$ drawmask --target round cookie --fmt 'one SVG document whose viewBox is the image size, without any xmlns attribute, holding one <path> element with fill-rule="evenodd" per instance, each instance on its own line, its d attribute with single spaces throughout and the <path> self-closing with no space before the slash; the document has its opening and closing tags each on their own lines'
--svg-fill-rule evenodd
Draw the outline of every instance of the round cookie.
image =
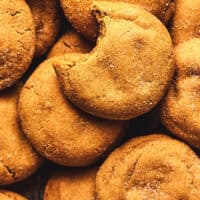
<svg viewBox="0 0 200 200">
<path fill-rule="evenodd" d="M 41 56 L 49 50 L 56 40 L 60 29 L 60 22 L 61 18 L 60 14 L 59 1 L 57 0 L 39 0 L 41 1 L 35 0 L 29 0 L 27 1 L 32 11 L 35 22 L 36 36 L 36 42 L 35 57 L 37 57 Z"/>
<path fill-rule="evenodd" d="M 92 40 L 96 39 L 96 38 L 98 34 L 98 26 L 96 20 L 93 15 L 92 12 L 92 4 L 96 1 L 90 0 L 60 0 L 64 13 L 67 18 L 75 29 L 89 39 Z M 165 23 L 170 19 L 174 11 L 174 2 L 171 0 L 108 0 L 106 1 L 113 2 L 123 2 L 141 6 L 142 7 L 156 16 L 160 19 Z"/>
<path fill-rule="evenodd" d="M 166 97 L 165 98 L 162 106 L 161 117 L 162 122 L 168 130 L 194 147 L 200 149 L 200 126 L 199 124 L 200 118 L 199 114 L 200 110 L 200 97 L 199 95 L 200 81 L 199 77 L 200 73 L 200 39 L 195 38 L 178 45 L 175 49 L 176 62 L 176 66 L 177 66 L 175 79 Z"/>
<path fill-rule="evenodd" d="M 119 142 L 126 132 L 127 122 L 111 121 L 99 119 L 95 118 L 84 113 L 73 106 L 63 95 L 60 89 L 55 72 L 52 65 L 52 61 L 63 59 L 64 62 L 71 57 L 78 59 L 81 59 L 81 55 L 75 54 L 66 55 L 66 59 L 64 56 L 60 57 L 56 57 L 46 61 L 40 65 L 29 79 L 22 90 L 19 101 L 19 105 L 18 108 L 22 126 L 25 133 L 34 146 L 43 156 L 52 161 L 65 166 L 86 166 L 95 163 L 104 154 L 115 146 Z"/>
<path fill-rule="evenodd" d="M 198 38 L 200 37 L 200 1 L 198 0 L 176 0 L 176 9 L 171 29 L 172 36 L 174 44 L 177 45 L 179 44 L 195 37 Z"/>
<path fill-rule="evenodd" d="M 58 56 L 69 53 L 86 53 L 90 51 L 92 49 L 93 45 L 89 42 L 84 39 L 77 33 L 73 30 L 71 30 L 64 34 L 53 47 L 50 52 L 49 51 L 48 58 L 50 58 L 56 56 Z"/>
<path fill-rule="evenodd" d="M 174 67 L 173 51 L 171 39 L 166 29 L 157 18 L 139 7 L 123 3 L 104 2 L 96 4 L 94 11 L 100 24 L 100 30 L 101 34 L 98 39 L 97 45 L 90 53 L 85 55 L 84 61 L 74 61 L 73 64 L 67 62 L 63 64 L 58 61 L 54 63 L 57 75 L 65 94 L 75 105 L 86 112 L 98 117 L 109 119 L 122 120 L 133 118 L 143 114 L 151 110 L 160 100 L 163 96 L 169 83 L 173 77 Z"/>
<path fill-rule="evenodd" d="M 49 180 L 45 188 L 44 199 L 45 200 L 64 200 L 68 199 L 73 200 L 95 200 L 95 180 L 97 169 L 95 168 L 90 168 L 86 169 L 78 169 L 70 170 L 58 173 L 52 176 Z"/>
<path fill-rule="evenodd" d="M 113 152 L 103 164 L 97 174 L 96 181 L 96 191 L 98 200 L 119 200 L 123 199 L 130 200 L 153 199 L 160 200 L 185 199 L 198 200 L 200 197 L 200 177 L 199 173 L 200 169 L 200 160 L 188 146 L 178 141 L 163 135 L 151 135 L 137 138 L 131 140 Z"/>
<path fill-rule="evenodd" d="M 9 191 L 4 190 L 0 190 L 0 200 L 28 200 L 26 198 L 16 193 Z"/>
<path fill-rule="evenodd" d="M 0 91 L 12 85 L 18 81 L 22 76 L 28 68 L 31 62 L 34 53 L 35 39 L 35 30 L 34 23 L 31 12 L 28 6 L 24 0 L 0 0 L 0 36 L 1 34 L 0 41 Z"/>
<path fill-rule="evenodd" d="M 0 185 L 11 184 L 23 180 L 28 177 L 36 171 L 42 161 L 32 148 L 24 137 L 22 132 L 19 126 L 17 114 L 17 100 L 20 88 L 19 86 L 5 91 L 0 94 L 0 153 Z"/>
</svg>

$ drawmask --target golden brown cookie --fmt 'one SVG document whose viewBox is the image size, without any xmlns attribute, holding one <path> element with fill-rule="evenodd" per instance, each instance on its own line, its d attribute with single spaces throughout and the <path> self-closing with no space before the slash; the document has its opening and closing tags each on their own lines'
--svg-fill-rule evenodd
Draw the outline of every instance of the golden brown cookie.
<svg viewBox="0 0 200 200">
<path fill-rule="evenodd" d="M 35 57 L 38 57 L 42 55 L 47 52 L 54 43 L 56 41 L 60 28 L 60 21 L 61 17 L 60 14 L 59 1 L 57 0 L 29 0 L 27 1 L 32 11 L 35 22 L 36 34 L 36 42 Z"/>
<path fill-rule="evenodd" d="M 171 39 L 166 29 L 157 18 L 139 7 L 133 6 L 123 3 L 103 2 L 105 3 L 99 3 L 93 8 L 100 25 L 100 30 L 101 34 L 99 38 L 96 46 L 89 54 L 85 55 L 84 61 L 75 61 L 72 63 L 64 63 L 54 62 L 54 66 L 60 82 L 66 96 L 76 105 L 81 109 L 95 116 L 108 119 L 122 120 L 136 117 L 150 111 L 161 99 L 173 75 L 174 69 L 173 49 Z"/>
<path fill-rule="evenodd" d="M 1 0 L 0 3 L 0 91 L 14 84 L 20 78 L 21 78 L 24 73 L 28 68 L 31 61 L 34 53 L 35 39 L 35 30 L 34 23 L 31 12 L 28 6 L 24 0 Z"/>
<path fill-rule="evenodd" d="M 28 200 L 26 198 L 16 193 L 10 191 L 4 190 L 0 190 L 0 200 Z"/>
<path fill-rule="evenodd" d="M 172 30 L 171 29 L 173 41 L 175 45 L 179 45 L 178 44 L 186 41 L 195 37 L 200 38 L 200 0 L 176 0 L 176 9 L 175 14 L 173 19 Z"/>
<path fill-rule="evenodd" d="M 200 170 L 200 161 L 196 154 L 185 144 L 164 135 L 151 135 L 143 137 L 134 138 L 113 152 L 103 164 L 97 174 L 96 181 L 96 191 L 98 200 L 119 200 L 123 199 L 130 200 L 172 200 L 185 199 L 196 200 L 200 199 L 200 178 L 199 174 Z"/>
<path fill-rule="evenodd" d="M 35 147 L 43 156 L 52 161 L 62 165 L 71 166 L 85 166 L 94 163 L 106 152 L 113 148 L 125 134 L 127 122 L 111 121 L 94 118 L 94 117 L 87 115 L 73 106 L 67 99 L 65 99 L 59 87 L 56 75 L 52 66 L 52 62 L 56 60 L 66 59 L 73 57 L 79 58 L 78 54 L 70 55 L 66 54 L 66 58 L 62 56 L 61 58 L 57 57 L 46 61 L 40 65 L 29 79 L 22 90 L 19 101 L 19 106 L 18 108 L 23 129 L 26 135 Z"/>
<path fill-rule="evenodd" d="M 64 34 L 53 47 L 48 55 L 48 58 L 56 56 L 59 56 L 68 53 L 86 53 L 90 51 L 93 47 L 93 45 L 89 42 L 84 39 L 77 33 L 73 30 L 71 30 Z"/>
<path fill-rule="evenodd" d="M 162 122 L 166 127 L 169 130 L 174 134 L 188 143 L 193 146 L 200 149 L 200 123 L 199 125 L 200 117 L 199 115 L 200 111 L 200 98 L 199 93 L 200 85 L 200 81 L 199 77 L 200 73 L 200 39 L 193 39 L 179 45 L 175 48 L 176 64 L 177 67 L 176 72 L 175 80 L 171 86 L 162 106 L 162 110 L 161 115 Z"/>
<path fill-rule="evenodd" d="M 0 185 L 10 184 L 16 182 L 20 181 L 26 178 L 32 174 L 36 171 L 40 164 L 41 160 L 29 144 L 25 138 L 19 126 L 17 114 L 17 99 L 20 91 L 20 87 L 18 86 L 5 91 L 0 94 L 0 153 Z"/>
<path fill-rule="evenodd" d="M 98 168 L 90 168 L 86 169 L 79 169 L 69 170 L 55 174 L 50 178 L 45 188 L 44 199 L 45 200 L 95 200 L 95 180 L 97 169 Z"/>
<path fill-rule="evenodd" d="M 92 13 L 92 4 L 96 1 L 90 0 L 60 0 L 64 13 L 67 18 L 75 29 L 82 34 L 87 38 L 91 40 L 93 40 L 97 37 L 98 33 L 98 26 L 95 18 Z M 175 7 L 173 0 L 107 0 L 105 1 L 114 2 L 123 2 L 141 6 L 142 7 L 156 16 L 160 19 L 165 23 L 170 19 L 174 11 L 174 7 Z"/>
</svg>

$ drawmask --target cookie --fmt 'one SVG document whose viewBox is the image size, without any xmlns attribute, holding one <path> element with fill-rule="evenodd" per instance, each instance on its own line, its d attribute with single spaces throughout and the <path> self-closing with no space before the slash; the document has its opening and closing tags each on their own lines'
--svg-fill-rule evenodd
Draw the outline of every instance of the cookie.
<svg viewBox="0 0 200 200">
<path fill-rule="evenodd" d="M 53 56 L 58 56 L 69 53 L 86 53 L 90 51 L 93 47 L 93 45 L 89 42 L 87 41 L 83 38 L 77 33 L 73 30 L 71 30 L 64 34 L 53 47 L 48 55 L 48 58 L 55 57 Z"/>
<path fill-rule="evenodd" d="M 20 90 L 20 86 L 18 86 L 5 91 L 0 94 L 0 142 L 0 185 L 10 184 L 16 182 L 23 180 L 28 177 L 36 171 L 42 161 L 32 148 L 25 138 L 19 126 L 17 114 L 17 100 Z"/>
<path fill-rule="evenodd" d="M 196 148 L 200 149 L 200 127 L 199 122 L 200 118 L 199 114 L 200 110 L 200 105 L 199 101 L 200 99 L 199 94 L 200 82 L 199 78 L 200 66 L 200 39 L 195 38 L 187 41 L 178 45 L 175 49 L 176 61 L 176 66 L 177 66 L 175 79 L 163 103 L 161 113 L 161 118 L 162 122 L 169 131 L 173 134 L 177 136 L 191 145 Z"/>
<path fill-rule="evenodd" d="M 18 81 L 22 76 L 28 68 L 31 62 L 34 53 L 35 39 L 35 30 L 34 23 L 31 12 L 28 6 L 24 0 L 0 0 L 0 36 L 1 34 L 0 41 L 0 91 L 12 85 Z"/>
<path fill-rule="evenodd" d="M 0 190 L 0 200 L 28 200 L 26 198 L 16 193 L 4 190 Z"/>
<path fill-rule="evenodd" d="M 200 178 L 199 174 L 200 168 L 200 161 L 196 154 L 186 145 L 177 140 L 175 140 L 167 136 L 161 135 L 151 135 L 132 139 L 113 152 L 103 164 L 97 174 L 96 181 L 96 191 L 98 200 L 114 200 L 125 199 L 129 200 L 154 199 L 158 200 L 187 199 L 195 200 L 200 199 Z"/>
<path fill-rule="evenodd" d="M 36 42 L 35 57 L 37 57 L 41 56 L 47 52 L 49 50 L 56 40 L 60 29 L 60 23 L 61 19 L 60 12 L 59 1 L 57 0 L 40 0 L 42 1 L 34 0 L 28 0 L 27 2 L 29 5 L 33 14 L 34 19 L 35 23 L 36 33 Z"/>
<path fill-rule="evenodd" d="M 98 168 L 90 168 L 86 169 L 80 169 L 66 170 L 66 171 L 55 174 L 50 178 L 45 188 L 44 199 L 45 200 L 64 200 L 68 199 L 73 200 L 95 200 L 95 180 L 97 169 Z"/>
<path fill-rule="evenodd" d="M 63 95 L 60 89 L 55 72 L 51 63 L 56 60 L 67 59 L 71 57 L 78 59 L 82 59 L 76 54 L 66 54 L 66 58 L 62 56 L 61 58 L 56 57 L 46 61 L 40 65 L 26 83 L 20 95 L 19 104 L 18 108 L 22 126 L 25 133 L 28 138 L 34 146 L 43 156 L 52 161 L 65 166 L 86 166 L 95 163 L 101 156 L 114 147 L 125 134 L 127 122 L 111 121 L 94 118 L 84 113 L 73 106 Z"/>
<path fill-rule="evenodd" d="M 61 5 L 63 9 L 65 15 L 75 29 L 82 34 L 87 38 L 91 40 L 93 40 L 97 37 L 98 33 L 98 25 L 95 18 L 92 13 L 92 6 L 95 1 L 91 0 L 61 0 Z M 155 15 L 165 23 L 170 19 L 174 11 L 175 6 L 173 1 L 171 0 L 118 0 L 106 0 L 109 2 L 123 2 L 141 6 L 142 7 L 148 11 Z"/>
<path fill-rule="evenodd" d="M 166 29 L 157 18 L 139 7 L 133 6 L 123 3 L 100 2 L 94 8 L 94 12 L 101 28 L 100 29 L 101 34 L 98 39 L 96 47 L 90 53 L 85 55 L 84 61 L 74 61 L 73 64 L 69 63 L 59 63 L 59 60 L 53 63 L 60 83 L 67 98 L 84 111 L 98 117 L 115 120 L 122 120 L 131 119 L 150 111 L 160 100 L 163 96 L 173 75 L 174 69 L 174 61 L 172 44 L 171 39 Z"/>
<path fill-rule="evenodd" d="M 200 38 L 200 1 L 198 0 L 176 0 L 176 9 L 171 29 L 172 36 L 174 44 L 177 45 L 179 44 L 195 37 L 196 38 Z"/>
</svg>

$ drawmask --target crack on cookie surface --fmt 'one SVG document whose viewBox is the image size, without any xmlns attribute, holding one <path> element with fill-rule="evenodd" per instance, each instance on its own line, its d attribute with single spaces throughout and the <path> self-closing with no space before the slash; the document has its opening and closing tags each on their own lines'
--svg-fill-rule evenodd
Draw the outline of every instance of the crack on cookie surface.
<svg viewBox="0 0 200 200">
<path fill-rule="evenodd" d="M 15 171 L 12 170 L 8 165 L 4 164 L 4 166 L 13 179 L 15 179 L 15 175 L 16 175 Z"/>
</svg>

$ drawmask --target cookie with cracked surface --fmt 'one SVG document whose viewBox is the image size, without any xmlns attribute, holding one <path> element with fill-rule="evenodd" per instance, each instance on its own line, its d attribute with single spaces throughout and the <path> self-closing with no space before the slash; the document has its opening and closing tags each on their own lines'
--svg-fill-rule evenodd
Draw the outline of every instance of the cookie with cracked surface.
<svg viewBox="0 0 200 200">
<path fill-rule="evenodd" d="M 92 4 L 96 1 L 90 0 L 60 0 L 61 4 L 62 7 L 65 15 L 72 25 L 78 32 L 82 34 L 87 38 L 91 40 L 93 40 L 97 37 L 98 33 L 98 25 L 95 18 L 92 13 Z M 160 19 L 165 23 L 169 22 L 168 21 L 171 17 L 174 11 L 175 7 L 174 2 L 171 0 L 108 0 L 106 1 L 113 2 L 123 2 L 141 6 L 142 7 L 156 16 Z"/>
<path fill-rule="evenodd" d="M 24 197 L 16 193 L 10 191 L 4 190 L 0 190 L 0 200 L 29 200 Z"/>
<path fill-rule="evenodd" d="M 35 23 L 36 35 L 36 42 L 35 57 L 37 57 L 41 56 L 49 50 L 56 40 L 59 32 L 60 30 L 60 23 L 61 19 L 60 12 L 59 1 L 57 0 L 43 0 L 37 1 L 39 0 L 28 0 L 27 2 L 29 5 L 32 11 Z"/>
<path fill-rule="evenodd" d="M 17 112 L 17 101 L 21 86 L 15 86 L 17 87 L 10 88 L 0 93 L 0 152 L 0 185 L 11 184 L 23 180 L 28 177 L 36 171 L 42 161 L 32 148 L 28 142 L 25 138 L 19 126 Z"/>
<path fill-rule="evenodd" d="M 160 200 L 183 199 L 198 200 L 200 197 L 200 178 L 199 174 L 200 168 L 200 161 L 196 154 L 185 144 L 179 141 L 163 135 L 150 135 L 132 139 L 113 152 L 103 164 L 97 174 L 96 181 L 96 191 L 98 200 L 117 200 L 122 199 L 133 200 L 145 200 L 143 199 Z"/>
<path fill-rule="evenodd" d="M 85 40 L 85 39 L 81 37 L 78 33 L 73 30 L 71 30 L 64 34 L 53 47 L 48 55 L 48 58 L 55 57 L 53 56 L 58 56 L 69 53 L 88 53 L 93 47 L 92 43 Z"/>
<path fill-rule="evenodd" d="M 55 174 L 50 178 L 45 188 L 44 199 L 45 200 L 68 200 L 66 199 L 75 200 L 95 200 L 95 180 L 97 169 L 98 168 L 90 168 L 86 169 L 80 169 L 66 170 L 66 171 Z"/>
<path fill-rule="evenodd" d="M 97 45 L 89 54 L 85 55 L 84 61 L 75 61 L 73 64 L 54 62 L 54 66 L 60 83 L 67 98 L 84 111 L 98 117 L 115 120 L 120 120 L 131 119 L 150 111 L 160 101 L 164 94 L 168 85 L 172 78 L 174 70 L 174 62 L 172 42 L 167 30 L 158 19 L 146 11 L 139 7 L 123 3 L 100 2 L 93 8 L 101 27 L 101 34 L 98 39 Z"/>
<path fill-rule="evenodd" d="M 172 36 L 174 44 L 177 45 L 190 39 L 195 38 L 200 38 L 200 0 L 176 0 L 176 9 L 171 29 Z"/>
<path fill-rule="evenodd" d="M 34 146 L 43 156 L 52 161 L 65 166 L 86 166 L 94 163 L 117 144 L 125 134 L 127 125 L 127 122 L 111 121 L 99 119 L 95 118 L 84 113 L 73 106 L 63 95 L 59 87 L 57 77 L 53 68 L 52 63 L 55 60 L 59 60 L 65 62 L 71 58 L 69 57 L 75 58 L 78 60 L 82 59 L 82 53 L 79 59 L 79 54 L 66 54 L 66 59 L 64 56 L 60 57 L 56 57 L 46 61 L 40 65 L 26 83 L 20 95 L 19 104 L 18 108 L 22 126 L 25 133 Z"/>
<path fill-rule="evenodd" d="M 196 148 L 200 149 L 200 126 L 199 124 L 200 118 L 199 114 L 200 110 L 200 95 L 199 97 L 200 82 L 199 78 L 200 72 L 200 39 L 195 38 L 187 41 L 178 45 L 175 49 L 176 65 L 177 66 L 175 79 L 167 95 L 164 100 L 162 107 L 161 114 L 161 120 L 163 124 L 173 134 L 177 136 L 191 145 Z"/>
<path fill-rule="evenodd" d="M 24 0 L 1 0 L 0 3 L 0 91 L 12 85 L 17 82 L 17 80 L 21 78 L 28 68 L 31 62 L 34 53 L 35 41 L 35 30 L 34 23 L 31 12 L 28 6 Z"/>
</svg>

